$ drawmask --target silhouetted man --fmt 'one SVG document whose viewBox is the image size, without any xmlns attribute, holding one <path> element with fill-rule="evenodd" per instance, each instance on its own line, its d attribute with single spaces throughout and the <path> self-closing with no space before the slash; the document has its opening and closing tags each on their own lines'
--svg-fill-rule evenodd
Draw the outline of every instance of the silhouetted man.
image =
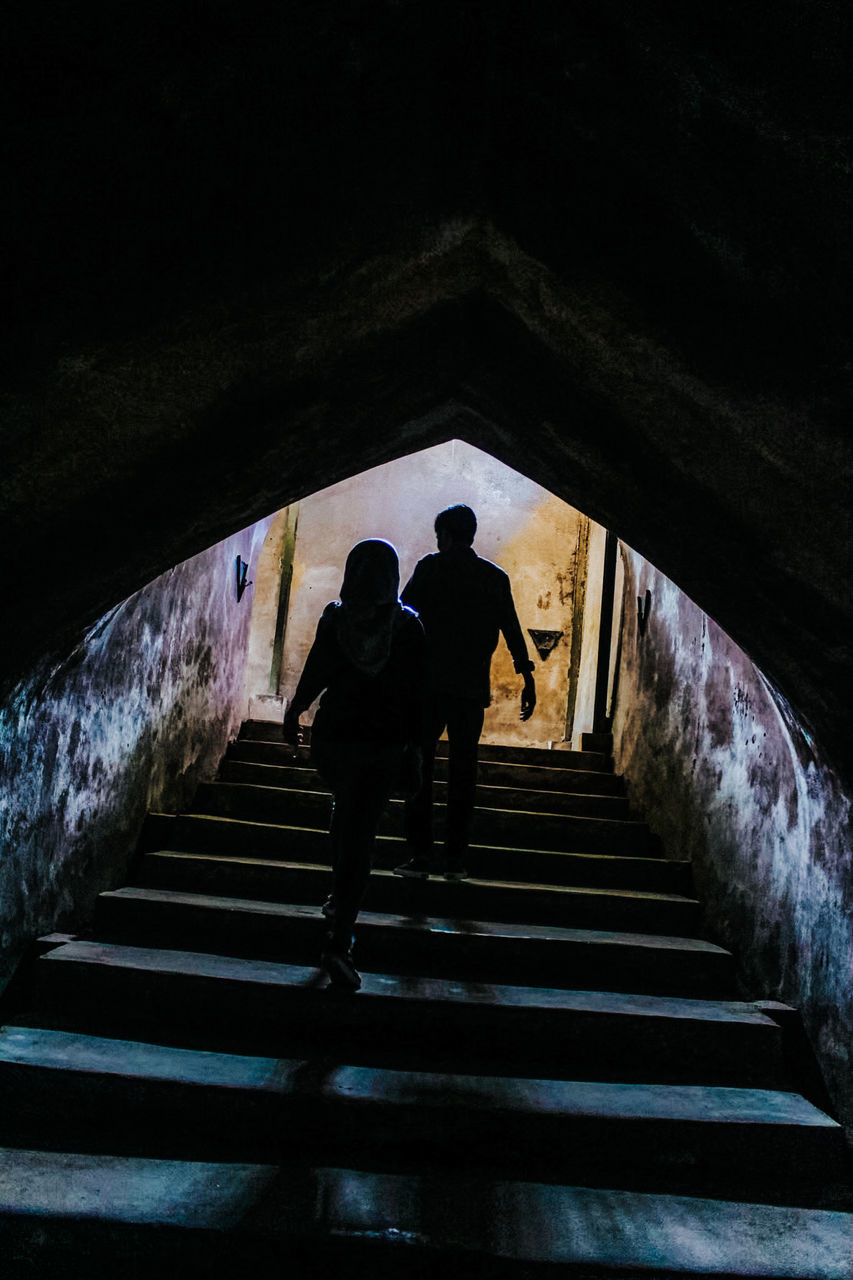
<svg viewBox="0 0 853 1280">
<path fill-rule="evenodd" d="M 427 637 L 427 693 L 426 736 L 423 752 L 423 785 L 406 807 L 406 834 L 412 858 L 394 870 L 397 875 L 425 878 L 433 871 L 453 880 L 467 878 L 464 861 L 470 838 L 476 789 L 477 749 L 486 707 L 491 703 L 490 676 L 491 658 L 502 632 L 514 662 L 515 671 L 525 679 L 521 699 L 521 721 L 529 720 L 537 703 L 532 668 L 512 597 L 509 577 L 501 568 L 475 555 L 472 545 L 477 526 L 475 514 L 468 506 L 457 505 L 440 512 L 435 521 L 438 552 L 420 559 L 400 599 L 419 614 Z M 446 727 L 449 742 L 448 795 L 443 863 L 433 861 L 432 788 L 436 745 Z"/>
</svg>

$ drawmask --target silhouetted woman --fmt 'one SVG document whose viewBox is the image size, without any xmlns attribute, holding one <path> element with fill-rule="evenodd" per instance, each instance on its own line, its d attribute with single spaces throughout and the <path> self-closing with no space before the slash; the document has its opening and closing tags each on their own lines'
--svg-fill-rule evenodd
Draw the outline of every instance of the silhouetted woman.
<svg viewBox="0 0 853 1280">
<path fill-rule="evenodd" d="M 355 545 L 347 558 L 339 602 L 329 603 L 321 616 L 314 641 L 284 721 L 285 740 L 296 743 L 299 732 L 299 716 L 324 692 L 313 723 L 311 738 L 312 761 L 334 794 L 331 828 L 333 893 L 322 909 L 331 927 L 320 961 L 333 983 L 356 989 L 362 984 L 352 959 L 353 929 L 370 873 L 377 827 L 384 807 L 407 769 L 412 775 L 408 791 L 417 788 L 419 746 L 423 729 L 423 693 L 425 673 L 425 635 L 416 614 L 399 602 L 399 561 L 393 545 L 381 540 L 367 540 Z"/>
</svg>

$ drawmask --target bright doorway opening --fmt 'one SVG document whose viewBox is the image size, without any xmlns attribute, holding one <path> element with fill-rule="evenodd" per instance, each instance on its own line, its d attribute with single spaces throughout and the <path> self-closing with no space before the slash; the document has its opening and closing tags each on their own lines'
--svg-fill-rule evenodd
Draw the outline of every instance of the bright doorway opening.
<svg viewBox="0 0 853 1280">
<path fill-rule="evenodd" d="M 456 502 L 472 506 L 478 517 L 477 554 L 500 565 L 510 576 L 517 611 L 536 669 L 537 709 L 528 724 L 518 722 L 521 683 L 502 639 L 492 659 L 492 706 L 487 710 L 482 742 L 560 748 L 578 744 L 581 734 L 601 730 L 613 697 L 622 590 L 621 559 L 604 582 L 606 531 L 575 508 L 490 455 L 457 439 L 371 469 L 320 491 L 281 511 L 274 518 L 257 566 L 247 672 L 250 717 L 279 720 L 296 684 L 325 605 L 338 597 L 345 559 L 352 546 L 363 538 L 382 537 L 395 544 L 400 558 L 402 586 L 420 557 L 436 550 L 433 522 L 438 511 Z M 602 616 L 608 632 L 601 644 Z"/>
</svg>

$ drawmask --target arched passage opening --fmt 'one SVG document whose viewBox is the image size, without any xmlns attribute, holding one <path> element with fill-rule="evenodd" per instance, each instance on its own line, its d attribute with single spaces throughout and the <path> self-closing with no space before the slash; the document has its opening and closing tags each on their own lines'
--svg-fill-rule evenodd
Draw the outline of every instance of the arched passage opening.
<svg viewBox="0 0 853 1280">
<path fill-rule="evenodd" d="M 609 592 L 618 596 L 618 608 L 610 610 L 615 637 L 607 636 L 604 674 L 599 676 L 599 622 L 601 617 L 604 531 L 580 512 L 533 481 L 463 441 L 453 440 L 366 471 L 321 491 L 276 514 L 257 565 L 246 683 L 250 714 L 280 720 L 287 697 L 295 687 L 324 605 L 337 595 L 343 563 L 351 546 L 364 537 L 383 537 L 395 544 L 401 560 L 401 586 L 420 557 L 435 550 L 433 522 L 437 512 L 457 501 L 471 505 L 478 517 L 476 548 L 480 555 L 500 565 L 509 575 L 528 650 L 537 668 L 537 711 L 530 724 L 519 724 L 517 703 L 520 684 L 504 645 L 500 643 L 492 662 L 492 706 L 487 710 L 482 742 L 561 749 L 595 729 L 597 687 L 600 683 L 605 716 L 613 688 L 621 601 L 621 579 L 610 581 Z"/>
<path fill-rule="evenodd" d="M 762 395 L 728 394 L 686 370 L 672 351 L 637 331 L 620 298 L 589 285 L 567 290 L 543 267 L 489 227 L 461 223 L 412 248 L 393 274 L 382 257 L 335 284 L 329 297 L 306 301 L 310 324 L 297 311 L 271 317 L 259 331 L 253 319 L 228 328 L 229 376 L 211 382 L 208 365 L 217 334 L 176 344 L 171 332 L 153 339 L 139 366 L 165 388 L 154 411 L 146 402 L 116 448 L 105 442 L 98 423 L 127 409 L 109 398 L 124 372 L 122 352 L 109 353 L 71 378 L 80 445 L 73 477 L 56 463 L 65 439 L 45 439 L 35 486 L 29 459 L 12 458 L 8 528 L 11 545 L 54 564 L 54 588 L 48 597 L 32 575 L 18 584 L 19 624 L 2 637 L 4 686 L 51 645 L 56 653 L 111 605 L 177 562 L 290 502 L 368 468 L 456 437 L 486 451 L 624 537 L 724 626 L 785 694 L 824 752 L 843 771 L 849 764 L 849 736 L 839 692 L 849 681 L 849 599 L 842 593 L 847 553 L 838 522 L 846 502 L 846 477 L 835 435 L 809 435 L 789 408 Z M 144 393 L 124 383 L 125 402 Z M 81 556 L 80 547 L 97 547 L 97 556 Z"/>
<path fill-rule="evenodd" d="M 740 953 L 746 984 L 802 1008 L 842 1114 L 849 1114 L 850 1079 L 845 1050 L 853 1018 L 846 978 L 851 948 L 849 858 L 844 824 L 849 802 L 834 776 L 814 759 L 793 714 L 742 650 L 660 570 L 623 542 L 624 608 L 613 610 L 619 625 L 617 697 L 612 707 L 616 766 L 627 775 L 630 801 L 647 813 L 667 857 L 691 855 L 709 911 L 708 930 Z M 237 599 L 235 558 L 245 560 L 252 580 L 274 517 L 266 516 L 157 578 L 96 621 L 66 660 L 40 667 L 18 686 L 3 714 L 7 768 L 21 807 L 4 814 L 4 874 L 11 888 L 4 930 L 10 953 L 33 933 L 83 917 L 98 890 L 120 881 L 147 806 L 179 808 L 211 771 L 246 712 L 245 666 L 252 591 Z M 338 592 L 340 565 L 331 553 L 314 566 L 320 607 Z M 411 560 L 429 548 L 431 503 L 419 539 L 408 548 Z M 342 549 L 360 533 L 348 517 L 341 522 Z M 507 516 L 500 530 L 510 548 L 518 533 Z M 538 583 L 529 598 L 538 608 Z"/>
<path fill-rule="evenodd" d="M 324 318 L 305 326 L 291 315 L 272 319 L 260 338 L 252 321 L 230 331 L 227 386 L 191 385 L 192 406 L 163 394 L 156 422 L 144 418 L 112 451 L 93 427 L 92 467 L 78 466 L 72 482 L 45 486 L 44 508 L 28 506 L 23 481 L 13 543 L 52 560 L 56 590 L 48 597 L 35 576 L 20 584 L 18 625 L 4 635 L 10 778 L 25 777 L 20 809 L 7 816 L 7 873 L 15 887 L 9 947 L 46 920 L 74 912 L 116 868 L 149 800 L 185 790 L 215 758 L 245 708 L 237 651 L 226 642 L 233 607 L 247 626 L 250 596 L 234 602 L 234 560 L 266 537 L 268 513 L 366 469 L 457 438 L 492 455 L 621 535 L 640 557 L 627 575 L 619 696 L 631 700 L 630 660 L 638 693 L 650 694 L 658 730 L 650 740 L 639 717 L 629 755 L 655 766 L 634 771 L 664 820 L 676 777 L 698 801 L 669 836 L 672 847 L 685 832 L 709 849 L 707 880 L 718 886 L 722 925 L 757 936 L 755 966 L 778 991 L 804 994 L 844 1090 L 850 1086 L 843 1053 L 853 1015 L 837 981 L 850 947 L 849 801 L 842 784 L 811 747 L 801 721 L 820 727 L 816 742 L 841 761 L 849 747 L 846 707 L 838 695 L 850 662 L 842 637 L 849 604 L 838 595 L 844 540 L 832 539 L 844 479 L 830 439 L 801 440 L 782 452 L 770 446 L 790 420 L 778 406 L 728 399 L 684 372 L 670 352 L 636 334 L 612 297 L 563 289 L 542 267 L 490 232 L 456 227 L 426 267 L 421 251 L 390 277 L 384 260 L 338 286 Z M 744 680 L 722 681 L 724 716 L 702 710 L 691 652 L 714 652 L 701 632 L 715 618 L 792 702 L 773 700 L 743 650 Z M 735 791 L 716 786 L 729 772 L 715 753 L 758 744 L 734 734 L 734 712 L 769 696 L 768 717 L 783 717 L 778 763 L 787 755 L 784 789 L 770 767 L 739 756 Z M 101 406 L 121 355 L 107 352 L 95 374 L 85 369 L 75 385 L 77 415 Z M 225 672 L 215 744 L 198 728 L 211 700 L 195 679 L 207 654 L 212 678 Z M 175 592 L 175 563 L 185 581 L 197 556 L 210 574 L 210 595 Z M 147 371 L 175 364 L 175 348 L 153 344 L 143 363 Z M 634 600 L 654 596 L 644 636 L 634 629 Z M 173 747 L 180 784 L 175 788 L 160 764 L 164 740 Z M 745 798 L 749 829 L 776 833 L 759 851 L 743 837 Z M 761 934 L 751 932 L 767 901 L 782 905 Z M 713 671 L 704 671 L 700 689 L 719 713 Z M 54 766 L 69 745 L 76 755 L 70 779 Z M 761 823 L 782 804 L 791 826 Z M 207 608 L 211 597 L 221 606 L 213 630 Z M 115 806 L 130 796 L 132 817 L 118 815 Z M 168 616 L 182 621 L 156 644 Z M 124 699 L 129 669 L 138 698 Z M 809 497 L 819 485 L 827 498 L 819 507 Z M 135 755 L 121 749 L 130 725 Z M 708 823 L 709 801 L 721 821 Z"/>
</svg>

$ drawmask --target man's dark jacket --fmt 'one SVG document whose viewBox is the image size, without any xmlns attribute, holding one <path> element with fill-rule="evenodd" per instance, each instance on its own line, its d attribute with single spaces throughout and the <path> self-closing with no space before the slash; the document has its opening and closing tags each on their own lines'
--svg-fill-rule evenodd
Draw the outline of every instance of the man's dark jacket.
<svg viewBox="0 0 853 1280">
<path fill-rule="evenodd" d="M 426 634 L 428 683 L 431 691 L 474 700 L 485 707 L 491 702 L 490 677 L 491 658 L 502 632 L 518 674 L 533 670 L 513 601 L 509 577 L 502 569 L 477 555 L 471 547 L 455 547 L 420 559 L 401 595 L 401 600 L 419 614 Z"/>
</svg>

